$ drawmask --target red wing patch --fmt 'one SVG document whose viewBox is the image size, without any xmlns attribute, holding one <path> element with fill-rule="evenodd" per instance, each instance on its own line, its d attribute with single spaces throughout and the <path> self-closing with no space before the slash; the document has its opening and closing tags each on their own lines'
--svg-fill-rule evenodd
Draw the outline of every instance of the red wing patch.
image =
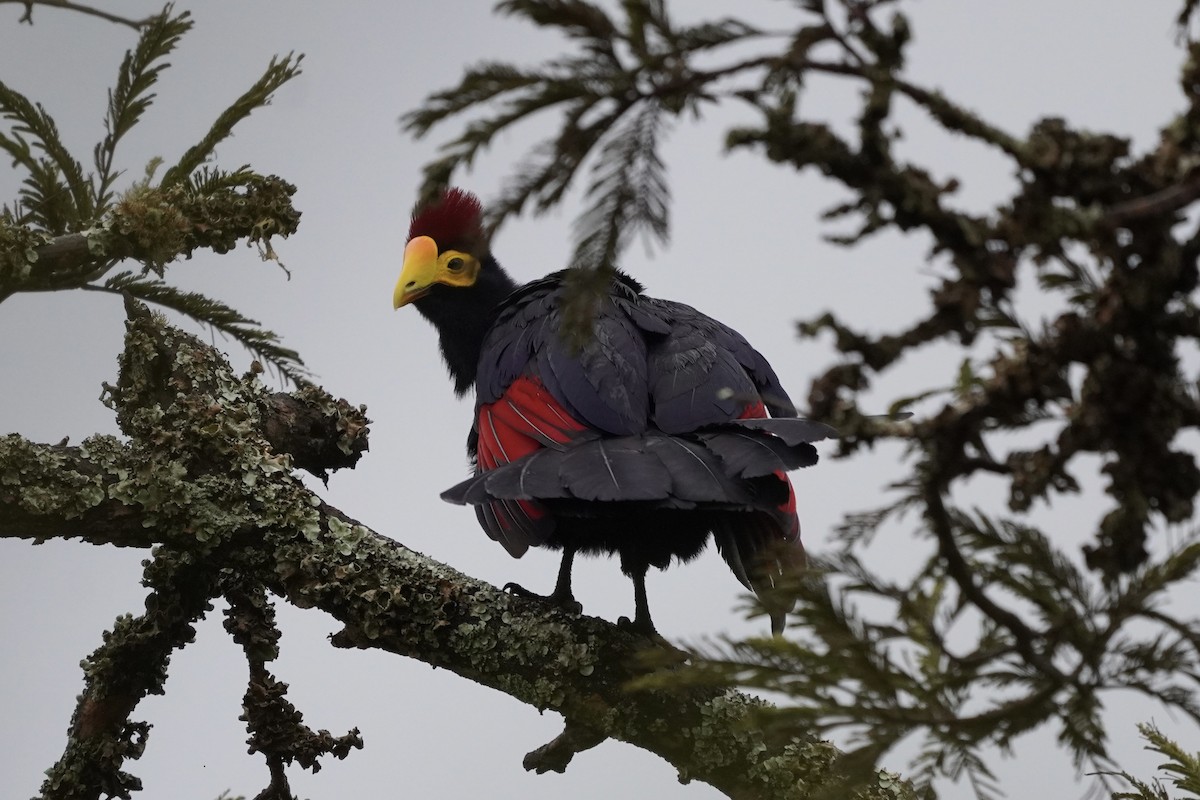
<svg viewBox="0 0 1200 800">
<path fill-rule="evenodd" d="M 517 378 L 495 402 L 481 405 L 477 417 L 478 438 L 477 457 L 480 470 L 487 471 L 517 460 L 544 447 L 562 449 L 589 429 L 574 419 L 536 377 L 524 375 Z M 535 522 L 547 514 L 542 504 L 531 500 L 493 501 L 490 505 L 502 536 L 515 529 L 531 534 L 536 528 Z M 535 543 L 540 543 L 541 538 L 534 535 Z"/>
<path fill-rule="evenodd" d="M 524 375 L 515 380 L 496 402 L 481 405 L 477 420 L 479 436 L 478 450 L 482 466 L 487 470 L 502 464 L 510 463 L 543 447 L 562 449 L 586 430 L 586 426 L 573 419 L 567 411 L 536 378 Z"/>
<path fill-rule="evenodd" d="M 767 418 L 768 414 L 763 401 L 759 400 L 755 402 L 747 404 L 744 409 L 742 414 L 739 415 L 738 419 L 758 419 Z"/>
<path fill-rule="evenodd" d="M 779 512 L 787 522 L 784 532 L 788 542 L 793 540 L 799 535 L 799 520 L 796 512 L 797 504 L 793 485 L 785 472 L 777 470 L 774 474 L 788 486 L 788 496 L 786 501 L 778 507 Z M 768 416 L 764 403 L 760 400 L 746 406 L 739 418 L 744 419 L 762 419 Z"/>
</svg>

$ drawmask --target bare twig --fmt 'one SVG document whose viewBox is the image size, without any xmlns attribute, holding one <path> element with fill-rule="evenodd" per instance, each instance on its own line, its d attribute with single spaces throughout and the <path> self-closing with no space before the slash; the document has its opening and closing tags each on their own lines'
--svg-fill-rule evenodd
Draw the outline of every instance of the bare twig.
<svg viewBox="0 0 1200 800">
<path fill-rule="evenodd" d="M 1183 208 L 1200 199 L 1200 171 L 1185 181 L 1145 196 L 1133 199 L 1113 206 L 1104 213 L 1103 220 L 1108 226 L 1117 227 L 1134 220 L 1164 215 Z"/>
<path fill-rule="evenodd" d="M 63 0 L 0 0 L 0 3 L 17 3 L 25 6 L 25 11 L 19 22 L 33 25 L 32 11 L 34 6 L 43 6 L 78 12 L 87 15 L 94 16 L 107 21 L 123 25 L 139 31 L 152 21 L 153 17 L 137 20 L 115 14 L 95 7 Z"/>
<path fill-rule="evenodd" d="M 1013 646 L 1027 661 L 1049 678 L 1060 684 L 1066 684 L 1069 680 L 1040 649 L 1039 644 L 1046 637 L 1027 625 L 1019 616 L 997 604 L 980 586 L 972 569 L 964 557 L 955 540 L 949 514 L 942 500 L 942 489 L 937 481 L 929 480 L 924 486 L 923 497 L 926 507 L 926 518 L 939 544 L 939 551 L 946 563 L 947 572 L 965 596 L 988 617 L 1008 631 L 1013 638 Z"/>
<path fill-rule="evenodd" d="M 591 729 L 573 724 L 568 721 L 562 733 L 550 742 L 527 754 L 523 760 L 523 765 L 526 770 L 542 774 L 548 771 L 563 773 L 575 755 L 596 746 L 605 740 L 605 736 Z"/>
</svg>

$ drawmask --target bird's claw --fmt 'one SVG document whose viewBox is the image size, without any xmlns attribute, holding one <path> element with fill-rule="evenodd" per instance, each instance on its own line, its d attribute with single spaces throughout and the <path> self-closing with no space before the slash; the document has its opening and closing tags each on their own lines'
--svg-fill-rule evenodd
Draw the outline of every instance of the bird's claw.
<svg viewBox="0 0 1200 800">
<path fill-rule="evenodd" d="M 617 619 L 617 627 L 626 631 L 644 636 L 648 638 L 662 638 L 651 620 L 635 618 L 631 620 L 629 617 L 622 616 Z"/>
<path fill-rule="evenodd" d="M 524 598 L 543 601 L 571 614 L 578 615 L 582 614 L 582 606 L 569 591 L 560 593 L 557 589 L 549 595 L 542 595 L 531 591 L 514 582 L 504 584 L 503 590 L 511 594 Z"/>
<path fill-rule="evenodd" d="M 658 646 L 667 659 L 663 665 L 685 663 L 691 658 L 692 654 L 674 645 L 659 633 L 650 619 L 631 619 L 622 615 L 616 622 L 618 628 L 633 634 L 643 637 Z"/>
</svg>

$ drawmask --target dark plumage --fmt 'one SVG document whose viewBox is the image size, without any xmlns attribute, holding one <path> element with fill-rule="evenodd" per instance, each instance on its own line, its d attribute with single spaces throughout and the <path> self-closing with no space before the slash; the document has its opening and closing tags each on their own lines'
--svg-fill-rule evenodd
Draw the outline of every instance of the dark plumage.
<svg viewBox="0 0 1200 800">
<path fill-rule="evenodd" d="M 577 609 L 570 587 L 571 560 L 576 552 L 618 554 L 622 570 L 635 581 L 635 626 L 653 631 L 643 583 L 647 568 L 696 557 L 711 534 L 737 580 L 763 597 L 778 632 L 789 604 L 769 592 L 778 580 L 804 566 L 794 495 L 785 471 L 817 463 L 813 442 L 833 435 L 826 425 L 794 418 L 791 403 L 769 364 L 740 334 L 686 305 L 645 296 L 639 283 L 619 272 L 595 309 L 593 335 L 582 343 L 561 336 L 567 273 L 561 271 L 518 288 L 489 253 L 477 199 L 453 188 L 414 214 L 402 273 L 394 298 L 395 307 L 411 303 L 438 328 L 443 355 L 460 394 L 473 386 L 476 392 L 475 420 L 467 443 L 476 474 L 443 494 L 451 502 L 473 505 L 483 529 L 517 558 L 533 545 L 563 549 L 564 559 L 551 600 Z"/>
</svg>

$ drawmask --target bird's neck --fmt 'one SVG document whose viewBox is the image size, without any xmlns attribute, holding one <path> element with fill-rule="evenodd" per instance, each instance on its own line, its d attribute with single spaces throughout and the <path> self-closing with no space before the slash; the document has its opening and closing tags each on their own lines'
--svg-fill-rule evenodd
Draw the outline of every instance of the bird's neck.
<svg viewBox="0 0 1200 800">
<path fill-rule="evenodd" d="M 477 282 L 469 288 L 454 288 L 438 285 L 425 297 L 415 303 L 418 310 L 433 323 L 439 333 L 442 354 L 454 382 L 456 395 L 463 396 L 474 384 L 483 341 L 494 319 L 496 309 L 518 286 L 499 265 L 490 254 L 483 258 Z"/>
</svg>

